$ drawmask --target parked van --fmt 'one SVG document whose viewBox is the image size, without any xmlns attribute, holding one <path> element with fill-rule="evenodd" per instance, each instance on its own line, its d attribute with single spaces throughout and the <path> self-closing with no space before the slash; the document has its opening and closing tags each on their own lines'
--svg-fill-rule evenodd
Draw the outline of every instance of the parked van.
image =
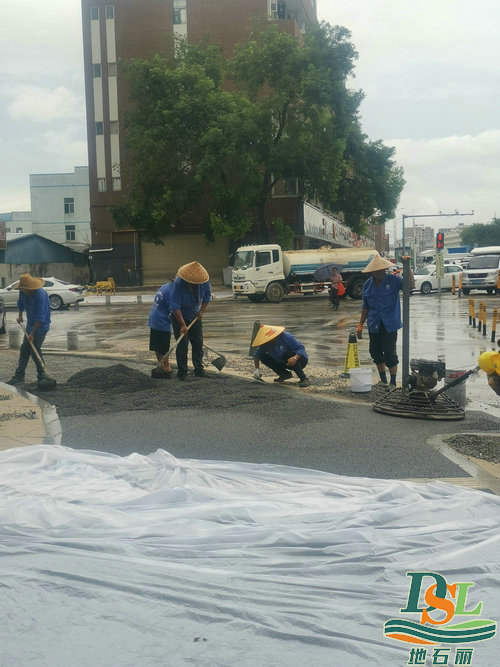
<svg viewBox="0 0 500 667">
<path fill-rule="evenodd" d="M 463 271 L 462 289 L 463 295 L 468 295 L 472 289 L 486 290 L 488 294 L 493 294 L 497 288 L 500 265 L 500 246 L 477 247 L 471 251 L 471 257 L 467 269 Z"/>
</svg>

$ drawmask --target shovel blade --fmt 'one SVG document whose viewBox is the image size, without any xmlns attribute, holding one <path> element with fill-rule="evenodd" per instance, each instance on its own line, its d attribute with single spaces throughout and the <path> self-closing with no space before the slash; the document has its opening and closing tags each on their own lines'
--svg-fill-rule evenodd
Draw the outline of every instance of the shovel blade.
<svg viewBox="0 0 500 667">
<path fill-rule="evenodd" d="M 157 367 L 151 370 L 151 377 L 157 379 L 168 379 L 172 377 L 172 374 L 165 370 Z"/>
<path fill-rule="evenodd" d="M 227 364 L 227 360 L 225 359 L 226 358 L 221 356 L 211 361 L 211 364 L 219 371 L 221 371 L 225 366 Z"/>
<path fill-rule="evenodd" d="M 44 378 L 40 380 L 39 380 L 37 384 L 37 386 L 38 390 L 43 391 L 49 391 L 55 389 L 57 384 L 56 380 L 51 378 Z"/>
</svg>

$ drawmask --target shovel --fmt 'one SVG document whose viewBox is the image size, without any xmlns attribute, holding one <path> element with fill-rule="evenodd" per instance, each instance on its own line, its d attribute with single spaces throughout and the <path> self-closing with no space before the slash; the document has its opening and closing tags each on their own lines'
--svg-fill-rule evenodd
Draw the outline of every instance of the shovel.
<svg viewBox="0 0 500 667">
<path fill-rule="evenodd" d="M 221 371 L 227 363 L 225 356 L 204 344 L 204 347 L 208 350 L 217 355 L 217 358 L 209 362 L 219 371 Z"/>
<path fill-rule="evenodd" d="M 157 379 L 162 379 L 169 378 L 171 375 L 162 368 L 162 362 L 173 353 L 184 336 L 197 320 L 196 316 L 192 321 L 187 327 L 186 333 L 180 335 L 179 337 L 162 358 L 158 363 L 157 367 L 154 368 L 151 372 L 151 377 Z"/>
<path fill-rule="evenodd" d="M 20 321 L 19 324 L 23 331 L 31 346 L 33 352 L 40 364 L 44 372 L 47 376 L 43 378 L 38 380 L 37 386 L 40 391 L 48 391 L 55 388 L 57 384 L 56 380 L 52 378 L 48 377 L 48 375 L 46 367 L 32 341 L 28 339 L 28 335 L 26 330 L 23 324 Z"/>
</svg>

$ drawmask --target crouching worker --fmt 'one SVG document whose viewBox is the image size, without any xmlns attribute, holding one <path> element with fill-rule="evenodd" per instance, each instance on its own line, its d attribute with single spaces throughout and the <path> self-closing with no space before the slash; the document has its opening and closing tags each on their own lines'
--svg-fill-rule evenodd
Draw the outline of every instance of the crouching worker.
<svg viewBox="0 0 500 667">
<path fill-rule="evenodd" d="M 273 381 L 281 383 L 291 378 L 293 370 L 298 377 L 300 387 L 307 387 L 311 384 L 303 370 L 308 362 L 308 356 L 302 343 L 281 326 L 275 327 L 262 324 L 251 346 L 256 348 L 253 354 L 255 370 L 253 374 L 256 379 L 261 380 L 260 362 L 274 371 L 279 376 Z"/>
</svg>

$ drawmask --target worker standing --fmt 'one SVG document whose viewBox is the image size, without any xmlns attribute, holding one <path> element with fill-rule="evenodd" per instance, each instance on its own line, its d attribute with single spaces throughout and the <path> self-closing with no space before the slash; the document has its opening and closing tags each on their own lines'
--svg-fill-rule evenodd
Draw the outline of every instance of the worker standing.
<svg viewBox="0 0 500 667">
<path fill-rule="evenodd" d="M 281 383 L 291 378 L 293 370 L 298 377 L 300 387 L 307 387 L 311 384 L 303 370 L 308 362 L 308 356 L 302 343 L 291 334 L 282 326 L 261 325 L 252 343 L 252 347 L 256 348 L 253 354 L 254 360 L 254 374 L 255 379 L 261 380 L 260 362 L 273 370 L 279 376 L 273 381 Z"/>
<path fill-rule="evenodd" d="M 372 273 L 371 277 L 364 283 L 363 290 L 361 317 L 356 332 L 360 338 L 365 321 L 367 321 L 370 341 L 369 346 L 369 351 L 373 361 L 376 365 L 381 381 L 384 385 L 388 385 L 387 369 L 389 369 L 391 386 L 396 386 L 397 367 L 399 362 L 396 349 L 398 329 L 402 328 L 400 298 L 399 293 L 403 288 L 403 280 L 400 276 L 387 273 L 387 269 L 392 268 L 391 262 L 377 255 L 370 262 L 361 272 L 366 273 Z M 410 286 L 413 290 L 415 283 L 413 273 L 410 270 Z"/>
<path fill-rule="evenodd" d="M 49 299 L 47 293 L 43 288 L 45 282 L 43 278 L 33 277 L 29 274 L 23 274 L 13 288 L 19 290 L 19 296 L 17 304 L 18 310 L 17 323 L 23 324 L 23 313 L 26 312 L 27 321 L 26 332 L 20 349 L 18 366 L 13 377 L 9 380 L 9 384 L 16 385 L 24 383 L 25 379 L 25 371 L 31 355 L 37 370 L 37 377 L 39 381 L 48 377 L 45 371 L 33 350 L 30 343 L 32 343 L 43 362 L 42 346 L 50 327 L 51 320 Z"/>
<path fill-rule="evenodd" d="M 192 359 L 195 377 L 208 377 L 203 366 L 203 341 L 202 318 L 207 306 L 211 299 L 211 289 L 209 281 L 209 275 L 205 268 L 196 260 L 180 267 L 173 283 L 171 294 L 171 318 L 176 341 L 182 334 L 183 336 L 176 349 L 177 375 L 179 380 L 185 380 L 188 372 L 187 358 L 188 350 L 188 339 L 191 344 L 192 350 Z M 193 320 L 197 320 L 192 326 L 188 329 Z"/>
<path fill-rule="evenodd" d="M 164 283 L 158 290 L 154 298 L 153 304 L 148 317 L 148 325 L 150 328 L 150 340 L 149 347 L 150 351 L 154 351 L 158 362 L 165 373 L 164 377 L 171 377 L 171 370 L 169 357 L 165 356 L 169 349 L 170 345 L 172 326 L 170 316 L 171 311 L 170 296 L 173 283 Z"/>
<path fill-rule="evenodd" d="M 332 268 L 330 292 L 330 298 L 333 308 L 338 310 L 340 301 L 339 296 L 339 289 L 343 279 L 337 267 Z"/>
</svg>

